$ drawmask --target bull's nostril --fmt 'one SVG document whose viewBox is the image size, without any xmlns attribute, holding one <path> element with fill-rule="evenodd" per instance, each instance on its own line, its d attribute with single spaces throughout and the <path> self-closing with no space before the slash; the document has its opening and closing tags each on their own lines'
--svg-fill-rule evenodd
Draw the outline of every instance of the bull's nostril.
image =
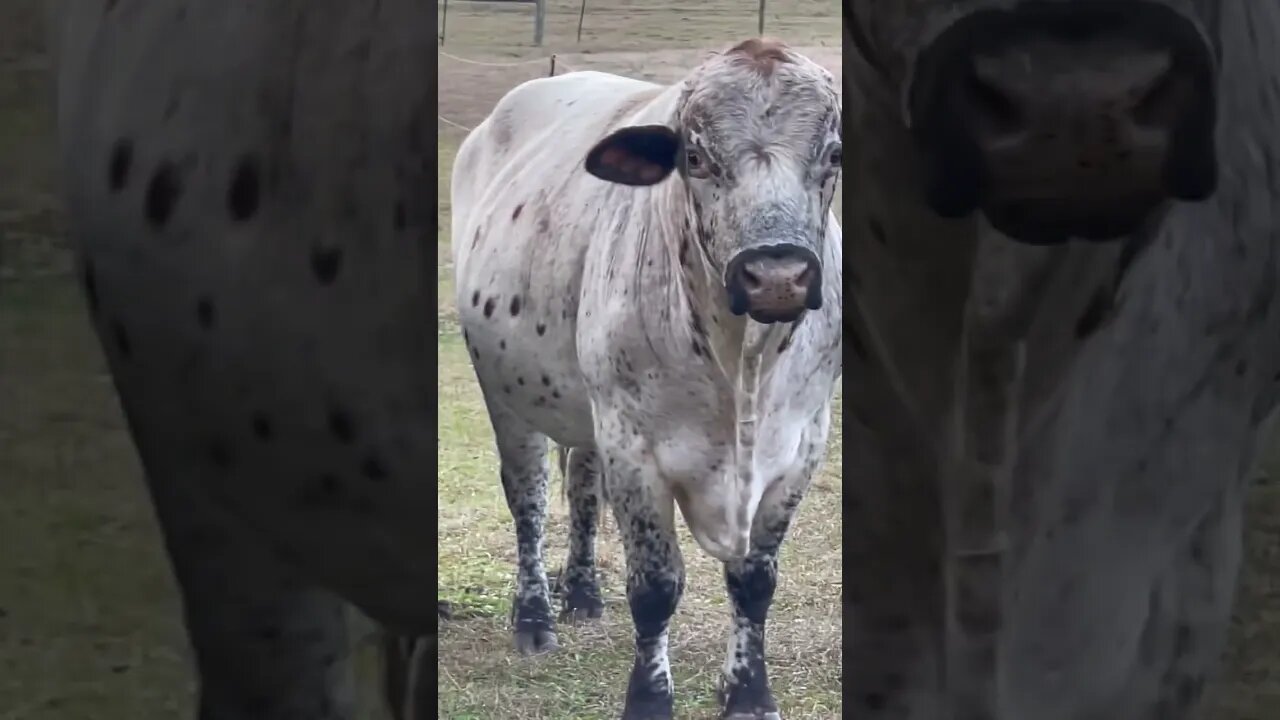
<svg viewBox="0 0 1280 720">
<path fill-rule="evenodd" d="M 748 269 L 744 268 L 742 270 L 742 277 L 745 284 L 751 289 L 758 289 L 762 283 L 760 278 Z"/>
<path fill-rule="evenodd" d="M 812 270 L 812 267 L 806 266 L 804 270 L 795 278 L 794 285 L 802 288 L 808 285 Z"/>
</svg>

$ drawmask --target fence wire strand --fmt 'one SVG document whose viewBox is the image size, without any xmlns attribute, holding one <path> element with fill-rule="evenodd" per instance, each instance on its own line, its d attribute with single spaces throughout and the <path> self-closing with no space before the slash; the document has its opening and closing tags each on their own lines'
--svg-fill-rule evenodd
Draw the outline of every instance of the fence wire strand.
<svg viewBox="0 0 1280 720">
<path fill-rule="evenodd" d="M 566 65 L 557 54 L 553 54 L 548 57 L 531 59 L 522 61 L 497 63 L 474 60 L 454 55 L 438 49 L 438 54 L 450 59 L 467 64 L 488 67 L 514 67 L 546 62 L 550 66 L 548 77 L 574 71 L 572 67 Z M 450 119 L 438 113 L 438 120 L 464 132 L 469 132 L 474 129 Z"/>
<path fill-rule="evenodd" d="M 542 62 L 547 62 L 548 58 L 537 58 L 523 61 L 505 62 L 496 62 L 480 61 L 462 57 L 439 50 L 439 54 L 456 61 L 473 65 L 491 67 L 514 67 L 532 64 Z"/>
<path fill-rule="evenodd" d="M 466 132 L 470 132 L 473 128 L 470 128 L 447 118 L 441 115 L 438 115 L 438 119 L 446 124 Z"/>
</svg>

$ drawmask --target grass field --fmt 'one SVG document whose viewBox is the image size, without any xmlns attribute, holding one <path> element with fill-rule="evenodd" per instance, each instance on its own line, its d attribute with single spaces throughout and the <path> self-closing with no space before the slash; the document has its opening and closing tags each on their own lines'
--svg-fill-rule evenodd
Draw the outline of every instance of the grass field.
<svg viewBox="0 0 1280 720">
<path fill-rule="evenodd" d="M 70 276 L 53 187 L 47 87 L 37 0 L 0 1 L 0 720 L 163 720 L 189 717 L 193 686 L 174 587 L 139 475 L 140 469 L 79 294 Z M 491 437 L 452 317 L 446 236 L 440 236 L 440 337 L 440 591 L 455 615 L 442 625 L 438 716 L 450 720 L 605 718 L 616 716 L 631 651 L 630 626 L 622 600 L 620 542 L 609 520 L 599 540 L 608 611 L 604 623 L 561 630 L 562 651 L 536 660 L 514 657 L 506 625 L 514 543 L 496 474 Z M 699 53 L 755 32 L 755 3 L 711 0 L 687 10 L 635 0 L 590 4 L 581 47 L 574 44 L 577 2 L 553 2 L 545 52 L 530 48 L 531 12 L 525 7 L 462 4 L 450 7 L 446 50 L 461 57 L 513 62 L 557 52 L 567 66 L 609 67 L 640 76 L 670 77 Z M 784 554 L 769 648 L 775 690 L 789 720 L 840 718 L 840 448 L 836 443 L 823 476 L 804 505 Z M 1225 673 L 1210 720 L 1272 720 L 1280 711 L 1280 485 L 1258 483 L 1251 499 L 1247 565 Z M 682 719 L 713 718 L 712 686 L 723 652 L 727 614 L 719 568 L 684 538 L 690 583 L 672 630 L 672 656 Z M 512 68 L 472 66 L 441 58 L 441 114 L 472 125 L 506 88 L 543 72 L 541 62 Z M 839 48 L 829 2 L 771 2 L 768 31 L 807 48 Z M 365 699 L 360 720 L 382 719 L 374 696 L 368 648 L 357 647 Z M 552 569 L 565 552 L 563 501 L 554 499 L 548 553 Z M 443 182 L 461 133 L 441 125 L 440 163 Z M 448 203 L 441 203 L 440 228 L 447 227 Z"/>
</svg>

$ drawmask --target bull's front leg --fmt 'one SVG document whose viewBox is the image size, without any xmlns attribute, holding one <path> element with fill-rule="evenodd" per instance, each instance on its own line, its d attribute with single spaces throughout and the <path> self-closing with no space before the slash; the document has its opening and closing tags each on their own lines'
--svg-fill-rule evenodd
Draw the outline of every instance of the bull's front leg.
<svg viewBox="0 0 1280 720">
<path fill-rule="evenodd" d="M 751 549 L 745 558 L 725 564 L 724 574 L 733 614 L 727 653 L 721 679 L 720 698 L 723 705 L 723 717 L 729 720 L 781 720 L 769 683 L 765 659 L 765 625 L 777 582 L 777 554 L 795 507 L 803 492 L 797 492 L 782 499 L 775 499 L 770 508 L 762 505 L 754 525 Z"/>
<path fill-rule="evenodd" d="M 826 423 L 817 423 L 808 444 L 808 453 L 802 468 L 778 480 L 766 491 L 753 522 L 751 546 L 746 558 L 725 564 L 724 575 L 733 613 L 726 658 L 721 678 L 720 699 L 725 720 L 782 720 L 770 687 L 765 659 L 765 625 L 777 583 L 778 552 L 796 509 L 804 495 L 825 451 Z"/>
<path fill-rule="evenodd" d="M 662 483 L 654 465 L 639 447 L 638 437 L 628 432 L 629 438 L 617 444 L 606 444 L 604 435 L 599 435 L 609 499 L 624 541 L 627 563 L 627 595 L 635 629 L 635 659 L 630 676 L 622 720 L 665 720 L 673 717 L 673 684 L 668 656 L 668 624 L 683 593 L 685 573 L 674 527 L 674 508 L 672 496 Z"/>
</svg>

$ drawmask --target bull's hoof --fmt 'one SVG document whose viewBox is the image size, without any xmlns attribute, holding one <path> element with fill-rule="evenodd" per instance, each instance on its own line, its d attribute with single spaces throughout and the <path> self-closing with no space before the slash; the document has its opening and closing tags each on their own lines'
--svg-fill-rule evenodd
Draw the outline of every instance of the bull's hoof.
<svg viewBox="0 0 1280 720">
<path fill-rule="evenodd" d="M 636 663 L 633 667 L 629 680 L 622 720 L 671 720 L 674 716 L 674 700 L 671 690 L 669 677 L 665 672 L 660 676 L 655 676 L 652 668 Z"/>
<path fill-rule="evenodd" d="M 748 682 L 741 684 L 732 684 L 721 674 L 717 684 L 717 699 L 722 709 L 721 720 L 782 720 L 767 682 L 761 682 L 754 676 L 748 676 Z"/>
<path fill-rule="evenodd" d="M 548 653 L 559 649 L 556 633 L 550 628 L 530 628 L 528 629 L 519 629 L 514 632 L 514 641 L 517 652 L 522 656 L 533 656 Z"/>
<path fill-rule="evenodd" d="M 560 615 L 560 621 L 573 624 L 600 619 L 604 611 L 604 604 L 600 596 L 598 589 L 592 586 L 577 586 L 569 589 L 564 596 L 564 607 Z"/>
<path fill-rule="evenodd" d="M 550 652 L 559 648 L 554 623 L 551 618 L 550 606 L 545 596 L 531 594 L 522 599 L 518 594 L 513 600 L 510 619 L 512 623 L 515 646 L 521 656 L 530 656 Z"/>
</svg>

